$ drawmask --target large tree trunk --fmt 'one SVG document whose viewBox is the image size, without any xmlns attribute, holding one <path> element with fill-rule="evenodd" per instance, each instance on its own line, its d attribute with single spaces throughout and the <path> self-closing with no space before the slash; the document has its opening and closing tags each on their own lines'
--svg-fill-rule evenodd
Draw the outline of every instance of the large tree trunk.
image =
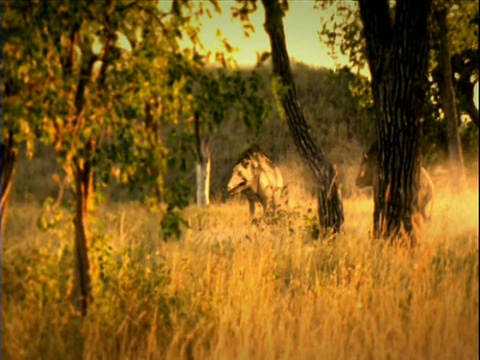
<svg viewBox="0 0 480 360">
<path fill-rule="evenodd" d="M 18 160 L 18 148 L 15 146 L 13 138 L 13 132 L 9 131 L 5 140 L 0 146 L 1 154 L 0 162 L 1 182 L 1 210 L 1 234 L 3 238 L 5 228 L 8 202 L 12 187 Z"/>
<path fill-rule="evenodd" d="M 210 202 L 210 187 L 211 165 L 211 155 L 209 147 L 208 140 L 200 135 L 200 125 L 199 114 L 195 111 L 194 117 L 197 152 L 196 173 L 196 183 L 197 189 L 196 193 L 197 203 L 198 206 L 204 208 L 208 206 Z"/>
<path fill-rule="evenodd" d="M 423 0 L 416 2 L 403 0 L 396 1 L 394 22 L 391 18 L 387 0 L 382 1 L 360 0 L 360 10 L 367 46 L 367 54 L 372 80 L 372 88 L 376 114 L 379 145 L 378 168 L 378 180 L 374 185 L 374 236 L 378 238 L 399 239 L 408 240 L 415 244 L 417 232 L 415 208 L 418 188 L 421 163 L 420 154 L 420 124 L 422 119 L 427 87 L 428 41 L 428 22 L 431 5 L 431 0 Z"/>
<path fill-rule="evenodd" d="M 446 129 L 448 140 L 448 144 L 451 180 L 452 189 L 457 192 L 463 189 L 465 185 L 465 173 L 464 164 L 458 128 L 458 118 L 456 108 L 455 96 L 452 79 L 452 69 L 450 59 L 449 43 L 447 23 L 446 19 L 447 13 L 445 6 L 440 5 L 434 12 L 434 17 L 437 23 L 439 32 L 439 47 L 437 60 L 439 65 L 439 70 L 436 78 L 440 93 L 441 104 L 445 119 Z"/>
<path fill-rule="evenodd" d="M 322 149 L 316 145 L 311 135 L 310 129 L 306 121 L 296 94 L 296 90 L 291 70 L 286 44 L 282 18 L 284 14 L 278 0 L 262 0 L 265 11 L 265 29 L 270 39 L 274 74 L 279 78 L 282 88 L 276 94 L 280 96 L 281 106 L 280 113 L 284 115 L 298 151 L 303 159 L 307 162 L 318 184 L 318 212 L 320 224 L 323 233 L 327 234 L 330 230 L 337 234 L 341 229 L 344 221 L 343 206 L 337 188 L 337 173 L 335 168 L 325 157 Z"/>
</svg>

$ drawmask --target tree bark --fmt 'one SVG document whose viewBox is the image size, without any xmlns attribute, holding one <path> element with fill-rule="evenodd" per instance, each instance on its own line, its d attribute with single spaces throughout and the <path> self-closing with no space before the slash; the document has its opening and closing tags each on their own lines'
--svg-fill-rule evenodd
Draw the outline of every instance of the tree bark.
<svg viewBox="0 0 480 360">
<path fill-rule="evenodd" d="M 390 16 L 390 11 L 387 0 L 360 0 L 360 13 L 367 45 L 367 54 L 372 80 L 372 89 L 377 120 L 377 130 L 379 143 L 378 170 L 378 180 L 374 185 L 374 237 L 381 238 L 407 240 L 414 245 L 421 226 L 414 219 L 421 163 L 420 152 L 420 127 L 426 95 L 429 40 L 428 28 L 431 0 L 423 0 L 416 2 L 402 0 L 396 1 L 394 22 Z"/>
<path fill-rule="evenodd" d="M 1 149 L 0 167 L 1 177 L 1 234 L 3 238 L 5 228 L 8 203 L 13 183 L 13 180 L 15 176 L 18 159 L 18 150 L 14 143 L 13 136 L 13 132 L 9 131 L 5 140 L 5 142 L 0 145 Z"/>
<path fill-rule="evenodd" d="M 197 152 L 196 175 L 196 180 L 197 190 L 196 194 L 197 202 L 197 206 L 205 208 L 210 204 L 210 187 L 211 165 L 211 155 L 207 139 L 200 134 L 200 121 L 198 112 L 195 112 L 194 119 L 196 142 Z"/>
<path fill-rule="evenodd" d="M 447 12 L 445 6 L 440 5 L 434 12 L 434 17 L 439 29 L 439 47 L 437 60 L 439 65 L 439 70 L 436 78 L 440 93 L 441 105 L 444 114 L 448 144 L 450 166 L 451 182 L 452 189 L 457 192 L 463 189 L 466 181 L 463 157 L 458 127 L 458 119 L 456 107 L 455 95 L 452 78 L 452 68 L 450 58 L 448 31 L 446 18 Z"/>
<path fill-rule="evenodd" d="M 281 88 L 276 95 L 280 97 L 281 108 L 280 113 L 285 117 L 295 144 L 301 156 L 308 164 L 318 184 L 318 214 L 321 228 L 324 235 L 331 231 L 338 233 L 342 228 L 344 221 L 343 205 L 340 198 L 337 186 L 337 173 L 335 167 L 325 158 L 323 150 L 314 143 L 309 126 L 306 121 L 297 96 L 286 45 L 282 18 L 284 13 L 278 0 L 261 0 L 265 10 L 265 29 L 269 37 L 272 51 L 273 73 L 280 80 Z"/>
</svg>

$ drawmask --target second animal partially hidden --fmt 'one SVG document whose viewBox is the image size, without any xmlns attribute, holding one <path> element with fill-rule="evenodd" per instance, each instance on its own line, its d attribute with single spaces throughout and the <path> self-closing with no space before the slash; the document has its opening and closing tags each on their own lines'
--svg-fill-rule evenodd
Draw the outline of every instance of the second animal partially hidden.
<svg viewBox="0 0 480 360">
<path fill-rule="evenodd" d="M 432 216 L 434 191 L 433 187 L 433 183 L 428 173 L 425 168 L 421 167 L 420 172 L 420 181 L 417 196 L 417 204 L 416 209 L 426 221 L 430 221 Z M 356 178 L 356 183 L 357 187 L 362 188 L 370 186 L 373 186 L 376 181 L 377 173 L 378 143 L 376 142 L 371 147 L 368 152 L 364 154 L 360 167 L 360 170 Z M 430 210 L 428 215 L 426 208 L 430 202 Z"/>
</svg>

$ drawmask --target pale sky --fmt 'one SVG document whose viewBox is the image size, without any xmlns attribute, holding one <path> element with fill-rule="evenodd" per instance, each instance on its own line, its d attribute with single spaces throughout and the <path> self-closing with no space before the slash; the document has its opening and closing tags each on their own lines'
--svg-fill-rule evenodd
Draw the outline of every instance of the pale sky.
<svg viewBox="0 0 480 360">
<path fill-rule="evenodd" d="M 239 66 L 248 66 L 255 65 L 257 61 L 257 52 L 270 51 L 269 40 L 263 26 L 265 20 L 263 7 L 260 1 L 257 1 L 257 11 L 249 17 L 256 32 L 250 32 L 250 38 L 245 37 L 241 21 L 237 18 L 233 18 L 231 8 L 236 4 L 234 0 L 220 0 L 219 3 L 222 10 L 222 15 L 211 10 L 212 16 L 210 20 L 206 15 L 201 20 L 203 24 L 200 35 L 201 40 L 206 48 L 211 51 L 224 51 L 224 48 L 217 35 L 219 29 L 221 33 L 220 39 L 226 38 L 237 50 L 233 56 Z M 343 66 L 348 64 L 348 59 L 337 52 L 337 60 L 332 59 L 326 46 L 320 41 L 318 33 L 321 29 L 322 18 L 328 21 L 331 14 L 319 9 L 314 9 L 315 0 L 289 0 L 289 11 L 283 19 L 288 53 L 291 58 L 309 65 L 321 67 L 333 68 L 337 65 Z M 171 0 L 160 0 L 160 6 L 171 7 Z M 478 109 L 478 82 L 475 88 L 475 102 Z M 364 68 L 362 75 L 369 76 L 368 67 Z M 212 9 L 206 0 L 204 3 L 206 7 Z M 345 1 L 346 4 L 352 5 L 352 1 Z"/>
<path fill-rule="evenodd" d="M 221 48 L 217 35 L 217 29 L 220 29 L 222 38 L 227 38 L 231 44 L 238 49 L 234 56 L 239 66 L 255 65 L 257 60 L 257 52 L 270 51 L 269 39 L 264 29 L 264 11 L 260 1 L 257 1 L 257 11 L 249 17 L 255 30 L 248 39 L 244 35 L 241 20 L 232 17 L 231 7 L 235 5 L 235 1 L 227 0 L 221 0 L 220 5 L 222 9 L 222 14 L 214 13 L 212 19 L 205 18 L 200 36 L 205 46 L 209 49 Z M 318 32 L 321 28 L 321 19 L 322 11 L 314 8 L 315 0 L 290 0 L 289 9 L 284 19 L 284 26 L 286 35 L 287 47 L 290 57 L 310 65 L 333 68 L 335 64 L 334 60 L 328 55 L 327 49 L 319 40 Z M 340 59 L 345 63 L 347 59 Z"/>
<path fill-rule="evenodd" d="M 249 31 L 250 36 L 246 38 L 241 20 L 232 16 L 232 7 L 239 5 L 233 0 L 217 0 L 222 11 L 221 14 L 215 12 L 209 1 L 203 0 L 192 0 L 197 5 L 202 4 L 204 8 L 210 10 L 211 18 L 204 13 L 200 20 L 201 24 L 192 19 L 192 24 L 200 28 L 199 37 L 206 50 L 212 52 L 214 56 L 216 51 L 225 53 L 225 47 L 222 42 L 224 38 L 236 49 L 230 56 L 234 58 L 238 66 L 251 66 L 257 64 L 257 53 L 270 52 L 270 46 L 268 37 L 263 27 L 265 14 L 260 0 L 257 1 L 257 10 L 249 16 L 255 31 Z M 337 63 L 329 54 L 327 47 L 320 41 L 318 33 L 321 29 L 322 17 L 329 17 L 332 11 L 319 10 L 314 8 L 315 0 L 289 0 L 289 9 L 283 19 L 287 45 L 287 49 L 291 58 L 309 65 L 333 68 L 337 65 L 347 65 L 348 59 L 337 52 Z M 172 0 L 158 0 L 159 7 L 165 11 L 171 10 Z M 126 37 L 118 32 L 120 45 L 130 52 L 131 48 Z M 185 48 L 191 48 L 192 44 L 185 35 L 182 42 Z M 101 42 L 97 38 L 94 47 L 94 51 L 101 52 Z M 351 0 L 342 3 L 353 5 Z M 215 60 L 212 56 L 210 63 Z"/>
</svg>

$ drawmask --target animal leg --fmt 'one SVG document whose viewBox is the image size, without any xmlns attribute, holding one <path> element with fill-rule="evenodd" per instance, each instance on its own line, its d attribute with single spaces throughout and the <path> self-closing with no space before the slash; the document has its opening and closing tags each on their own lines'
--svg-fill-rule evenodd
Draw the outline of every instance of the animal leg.
<svg viewBox="0 0 480 360">
<path fill-rule="evenodd" d="M 265 196 L 262 200 L 262 204 L 264 208 L 264 213 L 267 214 L 275 214 L 275 209 L 276 211 L 275 204 L 275 192 L 270 185 L 265 190 Z"/>
<path fill-rule="evenodd" d="M 268 202 L 266 198 L 262 198 L 260 201 L 261 206 L 262 204 L 263 212 L 264 217 L 267 214 L 268 210 Z"/>
<path fill-rule="evenodd" d="M 422 210 L 422 215 L 425 221 L 426 222 L 430 222 L 431 220 L 431 212 L 430 210 L 430 215 L 428 215 L 426 209 L 427 205 L 425 205 Z"/>
<path fill-rule="evenodd" d="M 249 208 L 251 217 L 253 217 L 255 212 L 255 201 L 249 199 Z"/>
<path fill-rule="evenodd" d="M 280 198 L 283 200 L 285 206 L 288 206 L 288 186 L 284 186 L 281 190 Z"/>
</svg>

